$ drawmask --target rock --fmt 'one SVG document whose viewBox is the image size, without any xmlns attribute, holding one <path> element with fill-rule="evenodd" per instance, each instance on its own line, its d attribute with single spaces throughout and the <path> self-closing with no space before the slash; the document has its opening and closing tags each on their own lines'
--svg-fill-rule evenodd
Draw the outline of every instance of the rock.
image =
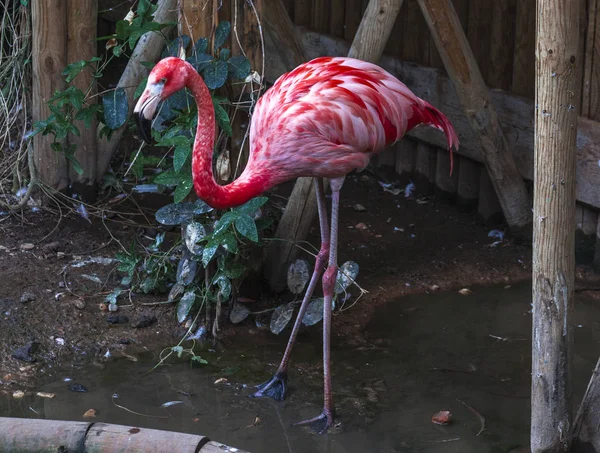
<svg viewBox="0 0 600 453">
<path fill-rule="evenodd" d="M 34 342 L 30 342 L 25 345 L 19 348 L 12 352 L 11 356 L 16 359 L 28 362 L 34 362 L 36 359 L 31 356 L 37 349 L 40 343 Z"/>
<path fill-rule="evenodd" d="M 451 423 L 452 421 L 452 415 L 450 411 L 440 411 L 438 412 L 432 416 L 432 423 L 440 425 L 447 425 Z"/>
<path fill-rule="evenodd" d="M 74 304 L 77 309 L 82 310 L 84 309 L 86 305 L 84 300 L 82 299 L 78 299 L 76 300 L 75 300 Z"/>
<path fill-rule="evenodd" d="M 464 288 L 460 290 L 457 292 L 461 295 L 465 296 L 472 295 L 473 293 L 470 289 L 466 288 Z"/>
<path fill-rule="evenodd" d="M 108 308 L 107 306 L 109 312 L 114 312 L 118 311 L 118 307 L 116 303 L 112 303 L 108 304 Z"/>
<path fill-rule="evenodd" d="M 60 243 L 58 241 L 54 241 L 44 245 L 42 248 L 44 252 L 55 252 L 60 247 Z"/>
<path fill-rule="evenodd" d="M 106 321 L 111 324 L 124 324 L 129 322 L 129 318 L 125 315 L 121 314 L 111 314 L 107 316 Z"/>
<path fill-rule="evenodd" d="M 51 399 L 55 397 L 55 395 L 54 393 L 42 392 L 38 392 L 35 394 L 39 397 L 44 398 Z"/>
<path fill-rule="evenodd" d="M 134 328 L 144 328 L 148 327 L 156 322 L 157 322 L 157 320 L 156 316 L 152 315 L 140 315 L 133 325 Z"/>
<path fill-rule="evenodd" d="M 356 229 L 363 230 L 363 231 L 368 229 L 368 228 L 366 224 L 361 222 L 362 223 L 358 223 L 355 227 Z"/>
<path fill-rule="evenodd" d="M 31 302 L 36 300 L 36 296 L 34 293 L 26 291 L 26 292 L 23 293 L 20 298 L 20 302 L 23 303 Z"/>
<path fill-rule="evenodd" d="M 80 384 L 76 383 L 71 383 L 68 385 L 68 389 L 73 392 L 79 392 L 84 393 L 88 392 L 88 389 L 84 386 Z"/>
<path fill-rule="evenodd" d="M 127 345 L 131 344 L 131 340 L 126 338 L 125 338 L 118 340 L 118 343 L 123 345 Z"/>
<path fill-rule="evenodd" d="M 23 398 L 25 396 L 25 392 L 21 390 L 16 390 L 18 391 L 13 392 L 12 396 L 14 397 L 12 398 L 18 398 L 16 399 Z"/>
<path fill-rule="evenodd" d="M 214 382 L 215 385 L 224 384 L 228 383 L 228 379 L 223 377 L 218 379 Z"/>
<path fill-rule="evenodd" d="M 359 204 L 355 204 L 354 206 L 353 204 L 353 210 L 357 212 L 362 212 L 366 211 L 366 209 L 363 205 Z"/>
<path fill-rule="evenodd" d="M 433 292 L 439 291 L 440 290 L 440 286 L 436 284 L 435 284 L 431 286 L 430 289 Z"/>
<path fill-rule="evenodd" d="M 98 411 L 92 408 L 90 409 L 88 409 L 83 415 L 84 418 L 92 418 L 96 417 Z"/>
<path fill-rule="evenodd" d="M 24 251 L 26 251 L 33 250 L 35 247 L 35 245 L 31 243 L 23 243 L 20 245 L 20 249 Z"/>
</svg>

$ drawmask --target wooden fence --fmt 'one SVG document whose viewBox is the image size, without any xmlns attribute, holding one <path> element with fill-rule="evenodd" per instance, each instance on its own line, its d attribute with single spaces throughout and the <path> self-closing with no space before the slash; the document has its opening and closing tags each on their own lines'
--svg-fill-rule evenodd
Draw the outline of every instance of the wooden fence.
<svg viewBox="0 0 600 453">
<path fill-rule="evenodd" d="M 400 78 L 418 95 L 426 99 L 449 116 L 461 140 L 461 147 L 453 175 L 449 176 L 449 161 L 442 136 L 425 129 L 417 129 L 411 136 L 379 156 L 375 164 L 394 167 L 399 174 L 409 173 L 417 180 L 433 184 L 465 205 L 476 206 L 484 219 L 495 222 L 502 216 L 500 206 L 482 161 L 479 143 L 463 113 L 451 82 L 448 78 L 424 18 L 416 0 L 405 0 L 386 48 L 381 65 Z M 535 0 L 452 0 L 456 9 L 482 74 L 489 88 L 505 134 L 523 177 L 528 180 L 533 180 L 533 134 L 535 83 Z M 600 234 L 598 215 L 600 208 L 600 122 L 600 41 L 600 22 L 597 18 L 597 0 L 581 0 L 579 60 L 581 100 L 575 108 L 579 111 L 577 198 L 578 202 L 576 226 L 580 235 L 580 243 L 585 242 L 588 253 L 581 254 L 582 261 L 591 260 L 595 244 Z M 283 0 L 289 15 L 300 29 L 310 58 L 320 55 L 346 55 L 368 2 L 364 0 Z M 283 69 L 274 56 L 267 64 L 268 78 L 275 78 Z M 596 261 L 600 265 L 600 246 L 597 246 Z"/>
</svg>

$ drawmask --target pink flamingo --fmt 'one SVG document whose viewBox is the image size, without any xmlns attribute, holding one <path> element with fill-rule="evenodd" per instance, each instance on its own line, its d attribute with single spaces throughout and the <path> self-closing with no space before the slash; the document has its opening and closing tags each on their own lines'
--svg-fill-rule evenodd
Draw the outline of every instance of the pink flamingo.
<svg viewBox="0 0 600 453">
<path fill-rule="evenodd" d="M 321 236 L 321 245 L 313 272 L 281 363 L 273 378 L 258 387 L 255 397 L 271 397 L 277 400 L 285 399 L 290 354 L 310 299 L 321 275 L 324 298 L 323 336 L 324 406 L 322 414 L 298 424 L 313 424 L 321 432 L 326 432 L 333 422 L 333 403 L 331 385 L 330 348 L 331 304 L 338 270 L 337 261 L 338 219 L 340 190 L 346 174 L 366 167 L 372 155 L 402 138 L 406 132 L 421 124 L 432 126 L 445 132 L 450 152 L 459 145 L 458 137 L 447 118 L 438 110 L 412 93 L 404 84 L 378 66 L 357 59 L 324 57 L 315 59 L 282 76 L 258 101 L 252 116 L 250 134 L 250 156 L 246 167 L 238 179 L 225 186 L 218 185 L 213 176 L 213 153 L 215 118 L 210 92 L 195 69 L 182 59 L 172 57 L 160 60 L 150 73 L 146 87 L 134 110 L 144 138 L 148 142 L 151 121 L 160 102 L 186 86 L 193 94 L 198 106 L 198 122 L 192 157 L 194 187 L 198 197 L 214 208 L 220 209 L 238 206 L 282 182 L 300 177 L 315 177 Z M 331 230 L 328 225 L 323 178 L 329 178 L 332 193 Z"/>
</svg>

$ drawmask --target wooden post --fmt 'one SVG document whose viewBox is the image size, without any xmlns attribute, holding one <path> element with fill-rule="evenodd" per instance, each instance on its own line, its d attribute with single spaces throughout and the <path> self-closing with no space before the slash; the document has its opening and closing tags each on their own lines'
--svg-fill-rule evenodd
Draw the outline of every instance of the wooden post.
<svg viewBox="0 0 600 453">
<path fill-rule="evenodd" d="M 600 425 L 600 360 L 598 360 L 582 402 L 579 408 L 574 422 L 573 437 L 573 441 L 571 453 L 587 453 L 600 451 L 600 437 L 598 434 L 598 428 Z"/>
<path fill-rule="evenodd" d="M 264 275 L 267 279 L 272 290 L 278 292 L 282 291 L 285 287 L 288 263 L 293 260 L 298 251 L 295 243 L 305 240 L 317 216 L 317 209 L 312 178 L 299 178 L 295 186 L 279 224 L 275 235 L 276 241 L 271 242 L 265 261 Z M 348 56 L 376 63 L 381 57 L 385 46 L 401 7 L 404 0 L 370 0 L 353 42 Z M 275 7 L 266 8 L 267 23 L 272 29 L 272 24 L 280 24 L 274 34 L 287 37 L 287 41 L 292 40 L 296 49 L 303 47 L 283 6 L 278 4 L 282 0 L 274 1 Z M 295 57 L 304 56 L 304 52 L 297 52 Z"/>
<path fill-rule="evenodd" d="M 65 80 L 61 73 L 66 65 L 67 49 L 67 3 L 62 0 L 48 0 L 31 2 L 32 14 L 32 73 L 33 77 L 32 90 L 32 118 L 33 122 L 47 119 L 50 113 L 47 103 L 56 90 L 61 91 L 65 90 Z M 65 190 L 68 185 L 68 173 L 66 160 L 62 154 L 52 150 L 50 146 L 54 139 L 51 135 L 43 136 L 39 134 L 34 137 L 34 162 L 39 181 L 52 189 Z"/>
<path fill-rule="evenodd" d="M 120 79 L 117 86 L 125 89 L 127 94 L 130 114 L 134 108 L 133 96 L 138 85 L 149 72 L 147 68 L 142 65 L 143 62 L 150 61 L 154 62 L 157 61 L 164 47 L 164 34 L 167 30 L 162 30 L 163 34 L 152 32 L 148 32 L 140 38 Z M 124 126 L 114 132 L 110 140 L 99 140 L 97 148 L 97 168 L 96 181 L 100 182 L 108 168 L 113 154 L 125 130 Z M 160 23 L 174 22 L 177 16 L 177 0 L 159 0 L 157 9 L 154 15 L 154 20 Z"/>
<path fill-rule="evenodd" d="M 579 1 L 537 0 L 537 11 L 535 144 L 534 153 L 533 299 L 531 453 L 568 453 L 571 441 L 571 400 L 574 293 L 575 249 L 574 234 L 575 210 L 577 110 L 579 94 L 579 60 L 578 51 L 579 29 Z"/>
<path fill-rule="evenodd" d="M 97 10 L 98 12 L 97 0 L 91 0 L 84 2 L 76 0 L 68 0 L 67 5 L 68 38 L 67 49 L 67 62 L 71 63 L 81 60 L 88 60 L 96 55 Z M 75 157 L 83 169 L 83 174 L 79 175 L 70 167 L 69 172 L 69 178 L 72 185 L 71 192 L 76 193 L 85 200 L 93 200 L 96 194 L 95 185 L 97 159 L 96 136 L 96 120 L 92 119 L 90 128 L 86 128 L 82 120 L 76 124 L 80 132 L 79 136 L 70 135 L 68 144 L 76 146 Z M 74 79 L 72 85 L 93 96 L 96 92 L 96 86 L 92 68 L 87 68 Z M 96 96 L 90 98 L 90 103 L 96 103 Z"/>
<path fill-rule="evenodd" d="M 487 88 L 477 65 L 458 17 L 450 0 L 418 0 L 446 69 L 454 84 L 466 115 L 473 129 L 479 136 L 485 161 L 508 224 L 515 234 L 529 235 L 529 228 L 531 221 L 531 212 L 525 185 L 512 156 L 501 128 Z"/>
</svg>

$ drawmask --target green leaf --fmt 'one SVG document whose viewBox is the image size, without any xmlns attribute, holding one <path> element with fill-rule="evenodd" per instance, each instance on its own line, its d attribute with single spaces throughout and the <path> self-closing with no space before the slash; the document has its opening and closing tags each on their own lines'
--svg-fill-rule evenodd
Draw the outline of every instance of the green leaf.
<svg viewBox="0 0 600 453">
<path fill-rule="evenodd" d="M 169 186 L 170 185 L 178 185 L 181 180 L 181 176 L 174 171 L 173 169 L 169 169 L 160 174 L 155 177 L 153 182 L 157 184 L 161 184 Z"/>
<path fill-rule="evenodd" d="M 208 362 L 200 356 L 196 355 L 194 355 L 191 360 L 195 362 L 197 362 L 204 365 L 208 364 Z"/>
<path fill-rule="evenodd" d="M 236 254 L 238 253 L 239 249 L 235 235 L 230 231 L 226 232 L 221 239 L 221 244 L 229 253 Z"/>
<path fill-rule="evenodd" d="M 213 237 L 217 236 L 224 232 L 231 224 L 235 218 L 234 213 L 230 211 L 224 214 L 217 222 L 214 229 L 213 233 Z"/>
<path fill-rule="evenodd" d="M 204 267 L 206 267 L 210 261 L 211 261 L 215 254 L 219 246 L 219 243 L 215 241 L 209 241 L 203 251 L 202 260 Z"/>
<path fill-rule="evenodd" d="M 193 186 L 193 182 L 192 178 L 191 171 L 189 175 L 181 175 L 181 180 L 179 184 L 173 194 L 175 203 L 179 203 L 190 193 Z"/>
<path fill-rule="evenodd" d="M 106 94 L 102 97 L 104 112 L 104 117 L 106 126 L 113 130 L 120 128 L 126 122 L 128 114 L 128 105 L 127 94 L 123 88 L 118 88 L 113 91 Z"/>
<path fill-rule="evenodd" d="M 230 33 L 231 25 L 229 21 L 221 21 L 218 25 L 215 31 L 214 40 L 214 51 L 218 50 L 226 41 Z"/>
<path fill-rule="evenodd" d="M 255 197 L 247 202 L 243 205 L 234 210 L 240 214 L 254 215 L 253 214 L 268 201 L 268 197 Z"/>
<path fill-rule="evenodd" d="M 174 352 L 177 353 L 178 358 L 181 358 L 183 351 L 184 351 L 183 346 L 174 346 L 170 349 Z"/>
<path fill-rule="evenodd" d="M 159 6 L 154 5 L 148 0 L 139 0 L 136 13 L 142 18 L 149 20 Z"/>
<path fill-rule="evenodd" d="M 193 46 L 193 53 L 198 54 L 200 54 L 205 53 L 208 47 L 208 40 L 206 37 L 202 37 L 195 42 Z"/>
<path fill-rule="evenodd" d="M 251 71 L 251 66 L 249 61 L 244 55 L 238 55 L 240 56 L 235 56 L 229 59 L 228 62 L 229 77 L 233 79 L 245 79 Z"/>
<path fill-rule="evenodd" d="M 174 154 L 173 163 L 173 167 L 175 171 L 179 173 L 186 162 L 191 153 L 191 144 L 181 145 L 176 148 Z"/>
<path fill-rule="evenodd" d="M 228 278 L 233 279 L 241 277 L 246 270 L 246 268 L 243 264 L 238 261 L 234 261 L 231 259 L 227 259 L 227 257 L 220 257 L 224 259 L 219 259 L 219 268 Z"/>
<path fill-rule="evenodd" d="M 230 49 L 226 48 L 224 48 L 220 50 L 219 55 L 219 59 L 226 62 L 229 58 L 231 54 L 231 53 Z"/>
<path fill-rule="evenodd" d="M 226 62 L 219 60 L 212 60 L 208 65 L 203 72 L 204 76 L 204 80 L 206 84 L 209 89 L 215 89 L 219 88 L 224 85 L 227 79 L 228 71 L 228 67 Z"/>
<path fill-rule="evenodd" d="M 183 323 L 187 317 L 196 299 L 196 295 L 195 295 L 194 291 L 187 291 L 182 297 L 179 302 L 177 306 L 177 317 L 179 323 Z"/>
<path fill-rule="evenodd" d="M 195 53 L 190 57 L 185 60 L 191 64 L 194 68 L 199 73 L 207 67 L 214 59 L 212 56 L 204 53 Z"/>
<path fill-rule="evenodd" d="M 117 288 L 114 290 L 109 294 L 105 297 L 105 301 L 109 302 L 111 304 L 116 304 L 117 302 L 118 296 L 124 291 L 120 288 Z"/>
<path fill-rule="evenodd" d="M 225 275 L 221 275 L 216 279 L 216 283 L 218 286 L 221 294 L 225 299 L 229 299 L 229 298 L 231 294 L 231 288 L 232 290 L 231 282 Z"/>
<path fill-rule="evenodd" d="M 258 233 L 255 222 L 249 215 L 243 214 L 236 219 L 234 224 L 238 232 L 247 238 L 254 242 L 258 242 Z"/>
<path fill-rule="evenodd" d="M 163 59 L 170 56 L 175 57 L 179 56 L 179 50 L 181 46 L 185 50 L 189 45 L 191 41 L 190 37 L 186 35 L 180 35 L 173 39 L 167 46 L 163 51 L 161 55 L 161 59 Z"/>
<path fill-rule="evenodd" d="M 87 60 L 81 60 L 70 64 L 66 66 L 62 73 L 63 76 L 66 76 L 66 82 L 69 83 L 85 68 L 87 64 Z"/>
<path fill-rule="evenodd" d="M 92 120 L 95 119 L 101 107 L 97 104 L 92 104 L 79 110 L 76 114 L 74 118 L 76 120 L 83 120 L 84 124 L 87 129 L 90 129 L 92 125 Z"/>
<path fill-rule="evenodd" d="M 226 135 L 230 137 L 232 136 L 232 127 L 230 122 L 230 118 L 225 110 L 220 104 L 215 102 L 213 98 L 213 102 L 216 122 Z"/>
</svg>

